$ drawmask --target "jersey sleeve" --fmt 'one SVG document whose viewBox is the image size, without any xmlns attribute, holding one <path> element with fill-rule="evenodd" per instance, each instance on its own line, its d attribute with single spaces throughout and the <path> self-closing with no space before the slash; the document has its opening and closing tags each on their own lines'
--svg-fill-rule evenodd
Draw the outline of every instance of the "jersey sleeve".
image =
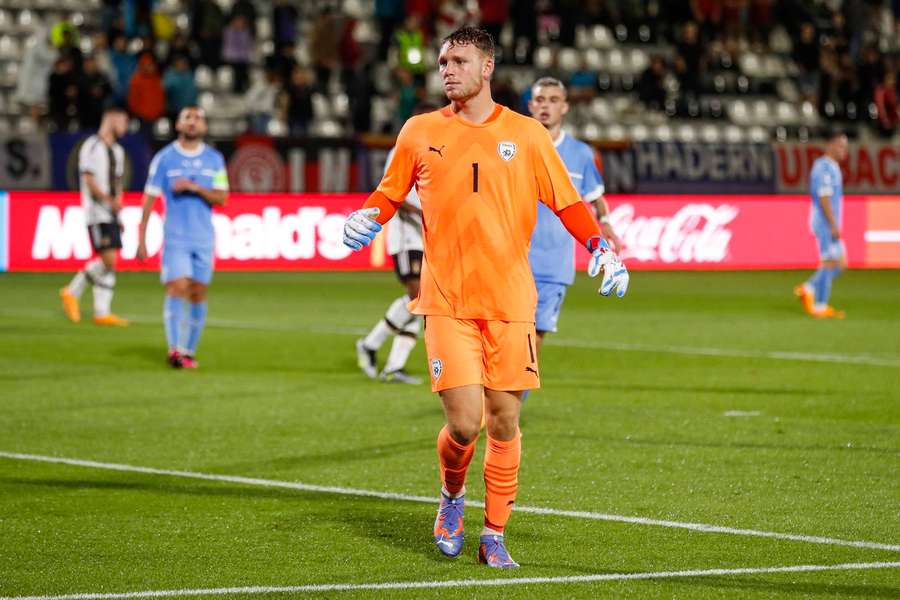
<svg viewBox="0 0 900 600">
<path fill-rule="evenodd" d="M 582 175 L 582 196 L 585 201 L 592 202 L 603 196 L 605 192 L 605 186 L 601 175 L 598 169 L 593 150 L 589 147 L 586 147 L 587 154 Z"/>
<path fill-rule="evenodd" d="M 412 141 L 414 120 L 409 120 L 403 127 L 398 135 L 397 142 L 383 177 L 376 190 L 380 192 L 393 202 L 398 204 L 403 202 L 414 183 L 415 179 L 417 159 Z"/>
<path fill-rule="evenodd" d="M 581 198 L 572 183 L 566 167 L 553 144 L 549 134 L 544 128 L 535 123 L 539 129 L 533 128 L 531 136 L 531 157 L 532 168 L 536 181 L 538 192 L 538 199 L 549 207 L 556 213 L 569 206 L 581 202 Z"/>
<path fill-rule="evenodd" d="M 121 145 L 117 145 L 115 149 L 116 163 L 116 167 L 115 178 L 121 178 L 124 176 L 125 168 L 125 155 L 123 147 Z"/>
<path fill-rule="evenodd" d="M 92 138 L 88 138 L 80 147 L 78 155 L 78 169 L 80 174 L 91 173 L 95 173 L 95 171 L 98 158 L 96 150 L 99 145 L 91 141 Z"/>
<path fill-rule="evenodd" d="M 215 172 L 213 176 L 212 186 L 214 190 L 229 192 L 229 184 L 228 175 L 224 158 L 220 153 L 216 153 L 216 165 Z"/>
<path fill-rule="evenodd" d="M 164 170 L 161 165 L 163 161 L 163 150 L 155 155 L 150 164 L 146 183 L 144 189 L 144 194 L 158 198 L 162 193 L 163 178 Z"/>
</svg>

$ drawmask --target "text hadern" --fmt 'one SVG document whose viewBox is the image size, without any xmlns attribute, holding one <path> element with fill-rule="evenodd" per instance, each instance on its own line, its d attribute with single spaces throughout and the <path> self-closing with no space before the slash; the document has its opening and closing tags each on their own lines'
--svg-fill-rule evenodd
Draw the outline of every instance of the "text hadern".
<svg viewBox="0 0 900 600">
<path fill-rule="evenodd" d="M 265 207 L 261 214 L 247 213 L 231 216 L 219 213 L 213 215 L 216 243 L 216 257 L 221 259 L 251 260 L 284 258 L 289 260 L 310 259 L 320 256 L 329 260 L 342 260 L 352 252 L 342 244 L 345 215 L 338 213 L 329 214 L 324 207 L 303 207 L 292 213 L 282 214 L 278 207 Z M 38 260 L 89 259 L 92 253 L 83 211 L 80 206 L 61 207 L 45 206 L 40 209 L 32 245 L 32 258 Z M 139 207 L 125 207 L 120 214 L 123 246 L 122 257 L 128 259 L 135 258 L 141 213 Z M 148 255 L 153 256 L 160 252 L 163 236 L 163 220 L 160 214 L 153 212 L 148 224 L 147 239 Z"/>
<path fill-rule="evenodd" d="M 635 216 L 635 207 L 631 204 L 622 204 L 611 211 L 610 218 L 613 228 L 624 242 L 623 258 L 634 258 L 640 261 L 660 260 L 665 263 L 722 262 L 727 258 L 729 245 L 734 233 L 726 226 L 738 216 L 739 208 L 730 205 L 690 204 L 683 207 L 671 216 Z"/>
</svg>

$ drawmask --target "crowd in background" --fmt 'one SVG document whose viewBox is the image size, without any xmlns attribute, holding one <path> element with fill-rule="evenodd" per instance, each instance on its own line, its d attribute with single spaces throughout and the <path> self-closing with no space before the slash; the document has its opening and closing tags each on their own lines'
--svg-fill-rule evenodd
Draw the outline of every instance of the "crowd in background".
<svg viewBox="0 0 900 600">
<path fill-rule="evenodd" d="M 306 135 L 313 118 L 313 94 L 345 92 L 349 103 L 347 124 L 355 133 L 372 131 L 371 102 L 377 90 L 373 66 L 390 60 L 396 114 L 391 127 L 398 128 L 426 95 L 425 52 L 446 34 L 463 25 L 480 25 L 497 39 L 498 65 L 532 65 L 538 46 L 574 47 L 577 27 L 602 24 L 614 32 L 618 41 L 674 49 L 653 54 L 645 71 L 622 85 L 651 110 L 662 110 L 668 101 L 684 102 L 705 93 L 712 74 L 736 70 L 741 52 L 768 52 L 772 28 L 781 23 L 788 31 L 799 93 L 830 119 L 869 119 L 885 135 L 896 133 L 900 119 L 897 73 L 900 61 L 883 47 L 885 38 L 900 36 L 900 0 L 375 0 L 374 18 L 379 34 L 374 44 L 359 43 L 355 34 L 357 20 L 343 12 L 341 2 L 275 0 L 264 15 L 252 0 L 234 0 L 227 11 L 215 0 L 183 0 L 188 26 L 180 29 L 172 17 L 154 10 L 154 0 L 103 0 L 99 29 L 86 31 L 67 20 L 54 24 L 27 50 L 21 75 L 22 100 L 42 91 L 45 102 L 32 102 L 34 113 L 59 131 L 97 127 L 103 105 L 113 101 L 127 107 L 149 133 L 157 118 L 176 115 L 183 106 L 198 103 L 197 66 L 213 69 L 226 65 L 232 69 L 231 92 L 245 98 L 250 130 L 264 132 L 275 116 L 286 124 L 292 135 Z M 604 75 L 583 66 L 565 73 L 551 66 L 551 71 L 569 85 L 573 102 L 585 101 L 606 90 Z M 528 94 L 501 75 L 493 81 L 497 100 L 522 111 Z M 262 57 L 256 31 L 260 16 L 269 20 L 272 51 Z M 297 46 L 303 37 L 309 52 L 309 68 L 297 62 Z M 80 51 L 82 35 L 91 35 L 91 50 L 86 56 Z M 252 66 L 262 66 L 264 77 L 250 78 Z M 500 36 L 505 23 L 511 23 L 512 36 Z M 674 100 L 671 80 L 677 81 Z"/>
</svg>

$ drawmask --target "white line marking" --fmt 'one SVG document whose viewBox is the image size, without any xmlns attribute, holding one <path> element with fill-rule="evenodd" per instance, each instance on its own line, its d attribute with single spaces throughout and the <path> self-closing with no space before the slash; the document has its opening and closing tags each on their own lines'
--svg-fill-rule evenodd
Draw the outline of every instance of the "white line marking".
<svg viewBox="0 0 900 600">
<path fill-rule="evenodd" d="M 761 411 L 750 411 L 734 410 L 730 410 L 723 413 L 723 416 L 728 417 L 755 417 L 761 415 Z"/>
<path fill-rule="evenodd" d="M 576 576 L 507 578 L 501 579 L 480 579 L 433 581 L 409 581 L 374 583 L 344 583 L 283 586 L 259 586 L 195 589 L 155 590 L 113 593 L 84 593 L 57 595 L 25 596 L 14 596 L 0 597 L 0 600 L 124 600 L 136 598 L 180 597 L 185 596 L 290 593 L 315 593 L 368 590 L 397 590 L 508 586 L 546 584 L 562 584 L 683 578 L 833 571 L 885 569 L 900 567 L 900 562 L 872 562 L 868 563 L 845 563 L 830 565 L 809 565 L 733 568 L 729 569 L 723 568 L 631 573 L 610 573 Z"/>
<path fill-rule="evenodd" d="M 154 468 L 123 464 L 0 451 L 0 458 L 41 462 L 108 470 L 216 481 L 263 487 L 289 489 L 314 492 L 433 504 L 437 504 L 439 498 L 362 489 L 330 486 L 228 475 Z M 791 541 L 892 551 L 900 551 L 900 545 L 875 542 L 847 540 L 825 537 L 736 528 L 707 524 L 675 521 L 583 511 L 576 511 L 517 505 L 514 510 L 521 513 L 595 520 L 684 529 L 701 532 L 760 537 Z M 483 502 L 467 501 L 468 506 L 483 507 Z"/>
<path fill-rule="evenodd" d="M 750 358 L 834 364 L 845 364 L 895 368 L 900 367 L 900 357 L 892 356 L 877 356 L 865 354 L 842 354 L 787 351 L 767 351 L 705 347 L 619 343 L 594 340 L 581 340 L 563 337 L 550 337 L 543 343 L 554 346 L 645 353 L 654 353 L 696 356 L 708 356 L 730 358 Z M 301 325 L 275 322 L 264 323 L 212 318 L 207 318 L 206 325 L 212 327 L 280 332 L 304 332 L 331 335 L 359 336 L 368 333 L 369 329 L 349 326 L 341 327 L 336 325 L 322 326 Z M 0 317 L 26 317 L 43 318 L 56 315 L 56 311 L 33 310 L 0 310 Z M 150 316 L 128 314 L 128 319 L 135 323 L 160 324 L 162 319 Z"/>
<path fill-rule="evenodd" d="M 900 243 L 900 230 L 867 230 L 864 234 L 864 239 L 866 242 L 877 243 Z"/>
</svg>

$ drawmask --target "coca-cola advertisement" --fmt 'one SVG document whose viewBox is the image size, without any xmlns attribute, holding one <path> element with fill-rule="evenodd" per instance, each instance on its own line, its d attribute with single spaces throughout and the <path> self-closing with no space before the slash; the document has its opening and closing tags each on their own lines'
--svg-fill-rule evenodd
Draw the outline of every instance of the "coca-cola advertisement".
<svg viewBox="0 0 900 600">
<path fill-rule="evenodd" d="M 621 255 L 630 269 L 782 269 L 814 267 L 817 261 L 816 245 L 808 227 L 810 202 L 807 196 L 752 196 L 610 195 L 611 223 L 624 244 Z M 333 195 L 311 194 L 231 194 L 227 208 L 214 210 L 217 270 L 355 270 L 388 269 L 391 265 L 382 235 L 365 252 L 352 252 L 341 243 L 344 217 L 363 203 L 365 194 Z M 92 253 L 78 194 L 67 192 L 10 192 L 5 202 L 0 196 L 0 268 L 15 271 L 76 271 Z M 900 268 L 900 196 L 850 196 L 844 199 L 843 234 L 851 268 Z M 119 267 L 124 270 L 157 269 L 162 241 L 162 205 L 159 201 L 149 222 L 147 237 L 150 259 L 144 264 L 135 259 L 141 211 L 139 194 L 126 194 L 120 217 L 123 245 Z M 587 263 L 587 252 L 578 250 L 578 265 L 583 269 Z"/>
</svg>

